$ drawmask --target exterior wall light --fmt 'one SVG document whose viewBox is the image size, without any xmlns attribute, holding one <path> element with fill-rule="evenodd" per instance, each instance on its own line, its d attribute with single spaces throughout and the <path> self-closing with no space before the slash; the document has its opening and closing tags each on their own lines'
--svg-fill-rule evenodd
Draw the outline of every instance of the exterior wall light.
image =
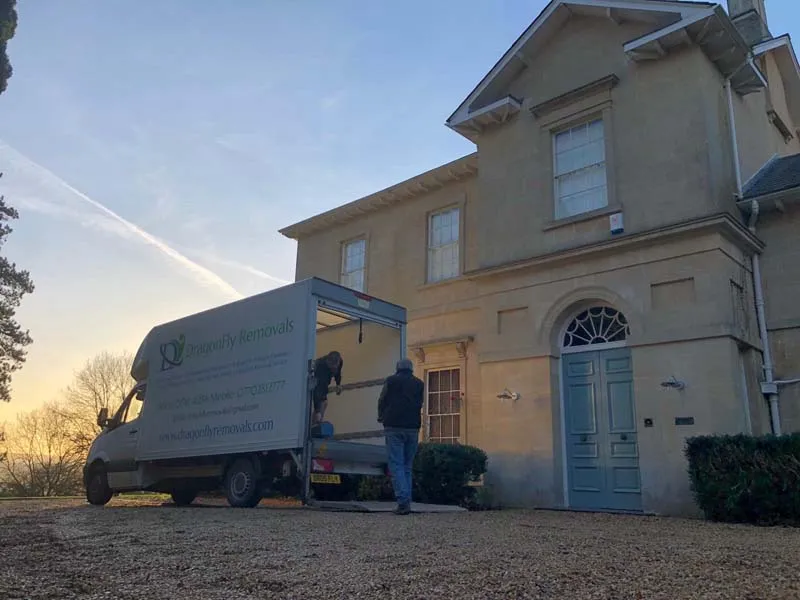
<svg viewBox="0 0 800 600">
<path fill-rule="evenodd" d="M 517 401 L 520 397 L 520 394 L 516 392 L 512 392 L 506 388 L 501 392 L 496 397 L 502 401 L 506 401 L 510 400 L 513 402 Z"/>
<path fill-rule="evenodd" d="M 669 380 L 661 382 L 661 387 L 673 389 L 682 390 L 686 387 L 685 383 L 676 379 L 674 375 L 669 378 Z"/>
</svg>

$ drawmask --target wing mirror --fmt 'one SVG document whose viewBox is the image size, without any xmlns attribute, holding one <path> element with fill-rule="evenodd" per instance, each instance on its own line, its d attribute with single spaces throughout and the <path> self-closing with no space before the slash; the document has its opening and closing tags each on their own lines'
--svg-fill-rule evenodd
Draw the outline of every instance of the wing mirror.
<svg viewBox="0 0 800 600">
<path fill-rule="evenodd" d="M 97 418 L 97 425 L 102 428 L 106 427 L 108 423 L 108 407 L 104 407 L 100 409 Z"/>
</svg>

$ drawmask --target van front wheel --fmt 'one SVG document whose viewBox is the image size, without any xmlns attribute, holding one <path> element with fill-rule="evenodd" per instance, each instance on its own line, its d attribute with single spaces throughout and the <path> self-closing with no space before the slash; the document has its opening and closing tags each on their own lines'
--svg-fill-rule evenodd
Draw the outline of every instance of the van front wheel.
<svg viewBox="0 0 800 600">
<path fill-rule="evenodd" d="M 98 465 L 93 467 L 90 472 L 87 482 L 86 489 L 86 494 L 87 500 L 91 505 L 102 506 L 109 502 L 113 494 L 113 492 L 109 486 L 106 472 L 104 467 Z"/>
<path fill-rule="evenodd" d="M 258 481 L 258 474 L 255 467 L 251 461 L 247 459 L 238 459 L 228 468 L 225 478 L 225 490 L 227 499 L 230 506 L 251 508 L 257 506 L 261 499 Z"/>
</svg>

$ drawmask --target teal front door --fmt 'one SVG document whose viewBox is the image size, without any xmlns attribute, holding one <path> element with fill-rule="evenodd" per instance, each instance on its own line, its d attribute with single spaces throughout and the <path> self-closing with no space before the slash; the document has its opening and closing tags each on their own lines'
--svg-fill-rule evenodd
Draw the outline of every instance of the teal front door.
<svg viewBox="0 0 800 600">
<path fill-rule="evenodd" d="M 642 507 L 637 434 L 631 354 L 628 348 L 563 355 L 565 423 L 569 506 L 576 509 L 640 511 Z"/>
</svg>

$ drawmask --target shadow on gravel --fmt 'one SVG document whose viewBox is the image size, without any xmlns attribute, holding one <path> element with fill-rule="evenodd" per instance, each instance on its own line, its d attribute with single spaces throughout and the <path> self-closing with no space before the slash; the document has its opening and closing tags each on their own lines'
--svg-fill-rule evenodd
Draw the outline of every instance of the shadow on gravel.
<svg viewBox="0 0 800 600">
<path fill-rule="evenodd" d="M 138 504 L 130 503 L 122 503 L 116 504 L 112 502 L 111 504 L 103 507 L 96 507 L 85 503 L 74 508 L 84 508 L 89 510 L 116 511 L 137 511 L 159 509 L 168 509 L 185 511 L 194 510 L 211 509 L 241 512 L 256 510 L 266 510 L 282 512 L 287 511 L 294 511 L 309 510 L 307 507 L 287 505 L 276 505 L 262 504 L 254 508 L 235 508 L 231 507 L 226 504 L 216 503 L 196 503 L 186 506 L 179 506 L 171 502 Z"/>
</svg>

